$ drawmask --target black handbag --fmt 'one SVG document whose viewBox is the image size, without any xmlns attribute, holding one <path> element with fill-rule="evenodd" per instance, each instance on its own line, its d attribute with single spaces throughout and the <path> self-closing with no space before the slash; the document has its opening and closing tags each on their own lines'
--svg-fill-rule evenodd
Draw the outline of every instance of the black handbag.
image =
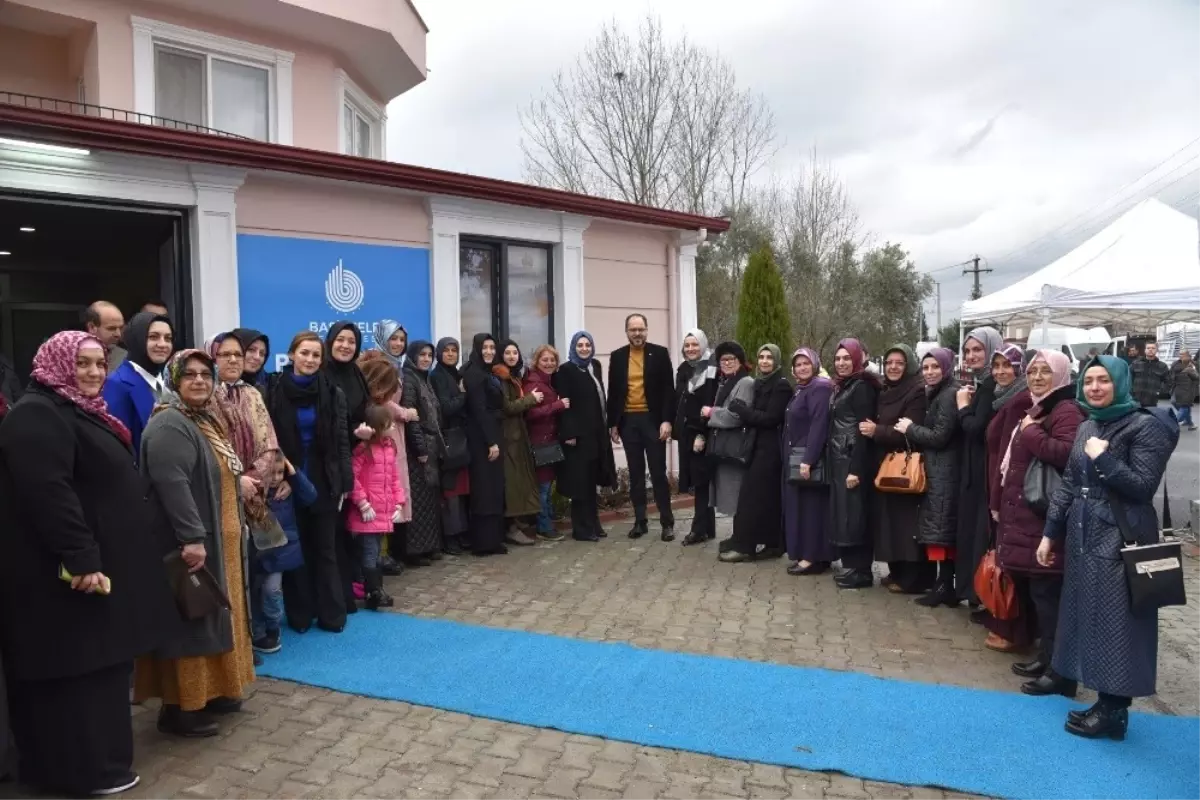
<svg viewBox="0 0 1200 800">
<path fill-rule="evenodd" d="M 1047 515 L 1052 500 L 1054 495 L 1062 485 L 1062 475 L 1059 470 L 1035 457 L 1032 457 L 1024 477 L 1023 488 L 1023 495 L 1026 505 L 1039 517 L 1044 519 Z"/>
<path fill-rule="evenodd" d="M 443 470 L 455 470 L 468 466 L 470 459 L 466 430 L 462 428 L 451 428 L 444 431 L 445 454 L 442 465 Z"/>
<path fill-rule="evenodd" d="M 181 617 L 187 621 L 198 620 L 231 608 L 230 601 L 210 571 L 205 566 L 194 572 L 190 571 L 179 550 L 174 550 L 166 555 L 163 560 L 171 590 Z"/>
<path fill-rule="evenodd" d="M 751 460 L 756 440 L 756 430 L 748 428 L 737 429 L 715 429 L 710 437 L 709 448 L 710 455 L 719 460 L 735 462 L 746 466 Z"/>
<path fill-rule="evenodd" d="M 1186 596 L 1182 557 L 1182 544 L 1177 541 L 1161 541 L 1153 544 L 1139 545 L 1128 521 L 1126 505 L 1111 491 L 1108 499 L 1125 545 L 1120 552 L 1124 567 L 1129 593 L 1131 612 L 1136 616 L 1146 615 L 1166 606 L 1186 605 Z M 1167 490 L 1164 482 L 1164 508 L 1168 507 Z"/>
<path fill-rule="evenodd" d="M 540 468 L 557 464 L 565 461 L 565 453 L 561 445 L 557 442 L 550 442 L 550 443 L 539 445 L 533 447 L 533 457 L 535 466 Z"/>
<path fill-rule="evenodd" d="M 805 479 L 801 477 L 801 466 L 807 462 L 806 446 L 792 447 L 788 457 L 787 470 L 787 479 L 789 483 L 799 485 L 824 485 L 826 482 L 823 457 L 817 459 L 815 463 L 810 463 L 809 477 Z"/>
</svg>

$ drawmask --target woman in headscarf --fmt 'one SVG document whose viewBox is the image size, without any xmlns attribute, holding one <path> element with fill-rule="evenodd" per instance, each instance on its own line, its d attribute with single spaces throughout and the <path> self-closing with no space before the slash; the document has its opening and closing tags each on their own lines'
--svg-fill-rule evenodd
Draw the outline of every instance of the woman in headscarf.
<svg viewBox="0 0 1200 800">
<path fill-rule="evenodd" d="M 1012 576 L 1021 602 L 1020 615 L 1025 618 L 1030 640 L 1040 637 L 1040 651 L 1033 660 L 1012 665 L 1014 673 L 1030 680 L 1020 687 L 1025 694 L 1041 695 L 1058 693 L 1074 696 L 1076 684 L 1055 674 L 1050 665 L 1054 650 L 1062 585 L 1062 543 L 1051 549 L 1056 559 L 1048 568 L 1038 564 L 1035 555 L 1044 527 L 1044 519 L 1026 504 L 1024 492 L 1025 475 L 1033 458 L 1061 473 L 1066 467 L 1068 458 L 1084 416 L 1074 398 L 1074 387 L 1071 380 L 1071 360 L 1060 351 L 1047 349 L 1036 352 L 1025 371 L 1031 403 L 1019 424 L 1013 426 L 1000 459 L 998 497 L 994 504 L 997 514 L 997 555 L 1000 566 Z"/>
<path fill-rule="evenodd" d="M 873 546 L 870 517 L 876 461 L 871 440 L 860 430 L 860 423 L 875 418 L 880 383 L 873 373 L 867 371 L 863 347 L 857 339 L 850 338 L 839 341 L 834 358 L 835 387 L 831 404 L 827 472 L 830 483 L 830 540 L 837 548 L 843 571 L 835 577 L 836 586 L 847 590 L 873 586 Z"/>
<path fill-rule="evenodd" d="M 527 394 L 536 390 L 543 395 L 543 400 L 526 412 L 525 418 L 531 446 L 536 454 L 538 448 L 552 447 L 559 444 L 559 424 L 561 415 L 570 407 L 570 401 L 560 397 L 553 385 L 553 379 L 560 362 L 558 351 L 550 345 L 541 345 L 534 351 L 530 368 L 526 370 L 523 386 Z M 552 463 L 536 466 L 535 475 L 538 486 L 539 512 L 537 516 L 537 538 L 547 541 L 560 541 L 565 537 L 554 528 L 552 489 L 558 465 Z"/>
<path fill-rule="evenodd" d="M 917 539 L 921 495 L 873 492 L 874 504 L 873 510 L 875 558 L 888 563 L 889 575 L 881 582 L 889 591 L 907 594 L 920 594 L 930 589 L 934 579 L 932 567 Z M 903 453 L 915 449 L 906 437 L 894 427 L 901 418 L 906 418 L 919 425 L 925 422 L 927 403 L 924 380 L 914 351 L 907 344 L 896 344 L 884 353 L 883 386 L 877 400 L 876 419 L 859 423 L 860 432 L 872 440 L 875 452 L 874 469 L 876 473 L 889 453 Z"/>
<path fill-rule="evenodd" d="M 274 429 L 261 394 L 249 383 L 245 381 L 245 364 L 244 345 L 233 332 L 213 337 L 207 350 L 216 362 L 218 382 L 214 392 L 214 398 L 230 440 L 245 468 L 243 476 L 258 485 L 251 488 L 243 481 L 243 494 L 248 497 L 256 493 L 257 489 L 269 483 L 273 473 L 278 444 Z"/>
<path fill-rule="evenodd" d="M 500 357 L 492 367 L 492 373 L 499 379 L 504 396 L 502 425 L 504 462 L 506 541 L 518 545 L 536 545 L 536 539 L 520 528 L 539 513 L 538 490 L 529 436 L 524 417 L 525 413 L 544 399 L 542 392 L 536 388 L 527 394 L 520 380 L 526 369 L 518 344 L 510 338 L 501 344 Z"/>
<path fill-rule="evenodd" d="M 430 373 L 430 383 L 438 399 L 439 405 L 442 437 L 446 445 L 448 458 L 457 446 L 466 451 L 466 397 L 458 367 L 460 356 L 460 343 L 452 337 L 444 337 L 437 342 L 435 353 L 435 364 Z M 443 546 L 446 554 L 461 555 L 467 545 L 465 538 L 469 528 L 469 471 L 467 463 L 449 468 L 443 463 L 441 481 L 445 503 L 443 507 Z"/>
<path fill-rule="evenodd" d="M 406 360 L 406 355 L 408 348 L 408 335 L 406 330 L 399 322 L 392 320 L 382 320 L 373 326 L 374 349 L 384 354 L 398 371 L 402 370 Z"/>
<path fill-rule="evenodd" d="M 728 408 L 735 399 L 747 404 L 753 401 L 754 382 L 743 347 L 732 340 L 718 345 L 713 354 L 718 366 L 718 384 L 713 405 L 701 407 L 701 415 L 707 420 L 706 453 L 710 461 L 708 465 L 711 478 L 710 502 L 715 512 L 730 517 L 736 513 L 746 465 L 734 460 L 718 458 L 713 452 L 714 442 L 719 436 L 740 437 L 746 436 L 744 420 Z M 719 543 L 718 551 L 723 552 L 731 546 L 728 538 Z"/>
<path fill-rule="evenodd" d="M 0 425 L 0 626 L 9 711 L 0 722 L 12 730 L 20 760 L 19 779 L 29 787 L 62 796 L 114 794 L 137 785 L 139 778 L 133 770 L 133 735 L 129 707 L 129 685 L 134 659 L 158 645 L 175 612 L 160 559 L 162 549 L 153 536 L 151 508 L 144 502 L 145 487 L 134 463 L 129 430 L 109 412 L 101 393 L 107 372 L 107 356 L 99 340 L 79 330 L 52 335 L 35 353 L 29 388 Z"/>
<path fill-rule="evenodd" d="M 265 391 L 268 375 L 266 368 L 270 354 L 270 346 L 268 337 L 260 331 L 247 328 L 236 328 L 231 333 L 242 343 L 244 358 L 242 381 L 246 384 L 256 388 L 261 392 Z"/>
<path fill-rule="evenodd" d="M 987 499 L 988 482 L 986 431 L 995 413 L 996 382 L 990 373 L 994 355 L 1004 344 L 1001 334 L 992 327 L 981 327 L 971 331 L 963 342 L 963 364 L 973 377 L 955 394 L 961 433 L 960 477 L 958 497 L 959 505 L 956 556 L 956 589 L 958 598 L 967 600 L 974 610 L 980 603 L 974 589 L 974 574 L 979 562 L 987 551 L 991 533 L 991 522 Z"/>
<path fill-rule="evenodd" d="M 555 374 L 553 384 L 560 397 L 568 401 L 569 406 L 560 417 L 558 434 L 563 447 L 565 459 L 558 469 L 557 491 L 571 501 L 572 536 L 575 540 L 594 542 L 607 535 L 600 523 L 598 507 L 598 488 L 616 486 L 616 469 L 606 415 L 605 389 L 600 365 L 595 359 L 594 338 L 586 331 L 578 331 L 572 336 L 568 359 Z"/>
<path fill-rule="evenodd" d="M 439 403 L 430 382 L 430 371 L 433 366 L 433 346 L 430 342 L 418 340 L 412 344 L 405 361 L 401 405 L 412 412 L 407 422 L 405 454 L 409 479 L 408 503 L 411 520 L 408 524 L 405 541 L 409 554 L 430 559 L 441 558 L 443 505 L 441 490 L 441 464 L 444 447 L 442 439 Z"/>
<path fill-rule="evenodd" d="M 345 395 L 320 368 L 323 356 L 323 343 L 316 334 L 305 330 L 294 337 L 287 352 L 291 362 L 281 372 L 273 374 L 268 382 L 267 403 L 282 454 L 314 485 L 319 499 L 312 505 L 295 509 L 304 559 L 303 567 L 283 573 L 284 601 L 289 626 L 301 633 L 308 631 L 315 617 L 320 628 L 337 633 L 344 628 L 347 610 L 338 562 L 336 527 L 343 496 L 353 488 L 353 480 Z"/>
<path fill-rule="evenodd" d="M 208 353 L 194 349 L 177 352 L 165 370 L 169 392 L 157 408 L 145 431 L 141 467 L 154 492 L 167 529 L 164 537 L 175 543 L 192 572 L 205 567 L 229 599 L 230 608 L 196 620 L 178 619 L 173 635 L 149 656 L 138 659 L 135 674 L 135 700 L 163 699 L 157 725 L 162 732 L 186 737 L 211 736 L 219 732 L 213 716 L 239 711 L 244 692 L 254 679 L 241 496 L 239 480 L 244 468 L 224 428 L 214 397 L 217 368 Z"/>
<path fill-rule="evenodd" d="M 737 510 L 733 522 L 733 533 L 727 549 L 718 556 L 723 562 L 738 562 L 779 558 L 784 551 L 781 485 L 783 464 L 780 443 L 780 432 L 791 394 L 791 388 L 783 373 L 781 353 L 777 345 L 768 342 L 759 349 L 756 360 L 757 366 L 753 398 L 748 402 L 737 397 L 729 403 L 728 410 L 738 415 L 747 429 L 755 431 L 755 444 L 740 488 Z"/>
<path fill-rule="evenodd" d="M 959 505 L 959 467 L 961 452 L 957 399 L 958 385 L 953 373 L 954 355 L 948 348 L 934 347 L 926 354 L 921 363 L 927 400 L 924 424 L 914 424 L 909 418 L 901 418 L 894 427 L 922 452 L 927 484 L 926 492 L 921 498 L 917 539 L 919 545 L 923 546 L 928 559 L 936 564 L 937 574 L 932 589 L 914 602 L 930 608 L 942 605 L 957 606 L 959 602 L 955 588 L 955 566 Z"/>
<path fill-rule="evenodd" d="M 690 532 L 681 540 L 684 546 L 702 543 L 715 537 L 715 514 L 709 500 L 710 478 L 705 450 L 706 420 L 701 414 L 701 408 L 715 404 L 718 368 L 708 343 L 708 338 L 702 330 L 694 327 L 684 335 L 682 346 L 683 359 L 677 368 L 675 414 L 671 433 L 678 443 L 679 468 L 678 481 L 681 491 L 690 491 L 694 496 L 694 514 Z"/>
<path fill-rule="evenodd" d="M 996 523 L 999 517 L 1001 486 L 1001 462 L 1014 432 L 1033 402 L 1023 374 L 1024 352 L 1017 344 L 1006 343 L 997 350 L 992 359 L 992 377 L 996 385 L 995 396 L 992 404 L 994 414 L 986 431 L 988 499 L 992 527 L 986 549 L 996 547 Z M 997 620 L 983 607 L 971 612 L 971 620 L 982 624 L 990 631 L 984 642 L 987 648 L 1000 652 L 1011 652 L 1025 648 L 1032 642 L 1037 633 L 1030 626 L 1034 616 L 1024 608 L 1011 620 Z M 1018 605 L 1023 607 L 1032 602 L 1026 597 L 1018 597 Z"/>
<path fill-rule="evenodd" d="M 150 312 L 140 312 L 133 317 L 125 327 L 122 340 L 127 352 L 126 358 L 104 384 L 103 395 L 110 413 L 124 424 L 131 434 L 135 459 L 140 456 L 140 445 L 142 433 L 163 392 L 161 373 L 174 349 L 172 325 L 168 317 Z"/>
<path fill-rule="evenodd" d="M 504 542 L 505 524 L 505 494 L 502 423 L 504 395 L 499 378 L 493 374 L 492 367 L 499 362 L 497 340 L 489 332 L 474 335 L 472 351 L 462 375 L 466 396 L 467 439 L 470 456 L 470 525 L 469 534 L 472 552 L 477 556 L 507 553 Z"/>
<path fill-rule="evenodd" d="M 824 457 L 829 428 L 828 421 L 833 382 L 820 375 L 820 359 L 816 351 L 802 346 L 792 355 L 791 366 L 795 388 L 786 410 L 783 432 L 784 469 L 790 470 L 790 460 L 793 455 L 801 459 L 799 480 L 810 481 L 813 469 L 825 469 Z M 794 575 L 817 575 L 827 570 L 834 557 L 826 532 L 826 519 L 829 507 L 828 483 L 790 482 L 785 474 L 782 503 L 785 537 L 789 562 L 788 573 Z"/>
<path fill-rule="evenodd" d="M 1063 484 L 1053 497 L 1036 555 L 1038 565 L 1048 568 L 1065 558 L 1065 575 L 1052 668 L 1057 675 L 1099 691 L 1099 701 L 1087 711 L 1068 711 L 1066 731 L 1082 737 L 1124 739 L 1128 724 L 1130 698 L 1153 695 L 1156 689 L 1158 612 L 1132 613 L 1124 564 L 1120 552 L 1125 542 L 1116 514 L 1123 511 L 1129 533 L 1139 545 L 1159 542 L 1159 523 L 1152 501 L 1179 438 L 1178 424 L 1141 410 L 1132 395 L 1129 365 L 1117 357 L 1101 355 L 1088 362 L 1077 390 L 1077 400 L 1088 418 L 1079 428 L 1063 477 Z M 1056 542 L 1062 545 L 1063 555 L 1054 555 Z"/>
</svg>

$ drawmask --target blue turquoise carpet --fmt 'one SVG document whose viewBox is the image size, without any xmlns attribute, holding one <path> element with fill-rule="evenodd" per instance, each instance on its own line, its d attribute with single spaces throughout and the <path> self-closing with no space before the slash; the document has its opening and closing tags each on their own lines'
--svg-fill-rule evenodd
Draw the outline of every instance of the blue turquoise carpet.
<svg viewBox="0 0 1200 800">
<path fill-rule="evenodd" d="M 736 759 L 816 770 L 838 771 L 863 778 L 1014 798 L 1200 798 L 1200 719 L 1134 713 L 1126 742 L 1082 740 L 1062 731 L 1066 710 L 1080 706 L 1063 698 L 1032 698 L 1017 694 L 876 678 L 859 674 L 650 650 L 392 614 L 359 613 L 340 636 L 316 632 L 285 636 L 283 652 L 269 657 L 260 674 L 360 695 L 397 700 L 510 722 Z"/>
</svg>

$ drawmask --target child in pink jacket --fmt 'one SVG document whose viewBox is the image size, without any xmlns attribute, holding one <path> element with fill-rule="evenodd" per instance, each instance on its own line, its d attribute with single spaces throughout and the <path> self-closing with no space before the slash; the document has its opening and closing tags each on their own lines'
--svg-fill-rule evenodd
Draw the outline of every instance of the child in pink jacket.
<svg viewBox="0 0 1200 800">
<path fill-rule="evenodd" d="M 371 405 L 366 410 L 366 423 L 373 431 L 372 437 L 356 446 L 352 458 L 354 485 L 349 497 L 347 529 L 359 539 L 366 593 L 365 606 L 371 610 L 393 606 L 393 599 L 384 592 L 381 573 L 378 564 L 384 540 L 401 516 L 401 509 L 406 501 L 406 493 L 399 476 L 395 441 L 389 434 L 393 424 L 392 411 L 385 406 Z"/>
</svg>

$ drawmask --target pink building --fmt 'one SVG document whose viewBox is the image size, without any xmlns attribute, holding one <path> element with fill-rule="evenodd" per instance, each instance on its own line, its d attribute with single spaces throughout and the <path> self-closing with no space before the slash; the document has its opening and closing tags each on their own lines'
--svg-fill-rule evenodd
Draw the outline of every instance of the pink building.
<svg viewBox="0 0 1200 800">
<path fill-rule="evenodd" d="M 385 104 L 426 79 L 426 27 L 410 1 L 394 0 L 8 0 L 0 3 L 0 347 L 25 374 L 34 351 L 48 333 L 77 325 L 79 309 L 95 299 L 112 300 L 130 315 L 150 298 L 163 298 L 187 343 L 242 325 L 266 331 L 278 355 L 294 332 L 349 318 L 366 330 L 383 317 L 404 322 L 412 338 L 468 337 L 483 329 L 516 339 L 527 349 L 546 340 L 562 347 L 579 327 L 594 332 L 601 355 L 623 343 L 622 320 L 632 309 L 645 312 L 654 338 L 677 352 L 682 331 L 695 323 L 695 252 L 707 233 L 726 230 L 725 221 L 385 161 Z"/>
</svg>

